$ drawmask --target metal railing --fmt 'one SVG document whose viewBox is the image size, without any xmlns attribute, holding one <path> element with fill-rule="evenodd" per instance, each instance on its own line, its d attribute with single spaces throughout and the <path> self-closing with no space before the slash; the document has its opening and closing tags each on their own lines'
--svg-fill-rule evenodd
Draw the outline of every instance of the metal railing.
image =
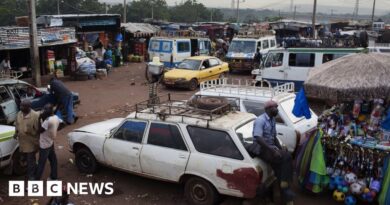
<svg viewBox="0 0 390 205">
<path fill-rule="evenodd" d="M 172 116 L 176 116 L 181 117 L 181 121 L 184 122 L 184 119 L 187 118 L 206 120 L 208 125 L 208 122 L 213 120 L 231 111 L 235 111 L 232 106 L 228 103 L 222 105 L 210 110 L 202 109 L 197 108 L 189 105 L 189 103 L 185 100 L 173 100 L 170 94 L 166 94 L 168 95 L 158 96 L 159 102 L 154 104 L 150 104 L 150 99 L 136 104 L 135 107 L 135 118 L 139 118 L 141 114 L 153 114 L 160 118 L 160 119 L 164 120 L 168 117 Z"/>
<path fill-rule="evenodd" d="M 0 80 L 9 79 L 18 79 L 24 74 L 20 71 L 15 71 L 11 70 L 7 72 L 3 72 L 5 71 L 0 72 Z"/>
<path fill-rule="evenodd" d="M 258 81 L 257 83 L 253 80 L 249 80 L 233 79 L 221 78 L 223 79 L 218 79 L 202 82 L 200 85 L 200 90 L 204 92 L 214 92 L 222 94 L 222 93 L 234 95 L 253 96 L 257 96 L 272 97 L 279 94 L 284 93 L 290 93 L 294 92 L 295 86 L 294 88 L 294 83 L 286 83 L 272 87 L 270 82 L 266 81 Z"/>
</svg>

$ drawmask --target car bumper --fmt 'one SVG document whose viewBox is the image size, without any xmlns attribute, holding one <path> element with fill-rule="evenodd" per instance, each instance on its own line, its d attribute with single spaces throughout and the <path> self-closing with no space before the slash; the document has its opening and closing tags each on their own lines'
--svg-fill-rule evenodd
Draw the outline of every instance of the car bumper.
<svg viewBox="0 0 390 205">
<path fill-rule="evenodd" d="M 232 70 L 243 70 L 247 71 L 252 70 L 256 68 L 256 64 L 252 62 L 247 62 L 239 60 L 237 61 L 233 61 L 229 62 L 229 68 Z"/>
<path fill-rule="evenodd" d="M 191 81 L 183 80 L 164 80 L 163 83 L 165 86 L 180 87 L 188 87 L 190 82 Z"/>
</svg>

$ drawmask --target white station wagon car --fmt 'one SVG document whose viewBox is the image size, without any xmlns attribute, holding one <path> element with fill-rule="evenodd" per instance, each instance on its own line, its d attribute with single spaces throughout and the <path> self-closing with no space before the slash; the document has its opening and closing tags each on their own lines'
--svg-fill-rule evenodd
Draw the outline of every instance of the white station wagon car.
<svg viewBox="0 0 390 205">
<path fill-rule="evenodd" d="M 257 158 L 252 158 L 245 149 L 244 141 L 250 143 L 255 115 L 248 113 L 233 111 L 228 103 L 212 111 L 193 108 L 184 101 L 169 101 L 147 108 L 146 104 L 136 104 L 136 111 L 132 113 L 126 118 L 113 119 L 81 127 L 68 134 L 69 143 L 71 151 L 75 153 L 75 162 L 80 172 L 87 173 L 92 173 L 96 171 L 98 163 L 132 173 L 147 177 L 184 184 L 186 197 L 191 204 L 214 204 L 220 194 L 253 199 L 258 191 L 270 186 L 275 179 L 272 168 Z"/>
<path fill-rule="evenodd" d="M 297 142 L 303 142 L 305 134 L 316 128 L 318 119 L 317 115 L 312 110 L 311 113 L 312 117 L 310 119 L 306 119 L 303 117 L 298 118 L 293 115 L 292 112 L 296 95 L 294 93 L 294 83 L 287 83 L 272 88 L 264 85 L 270 85 L 270 83 L 261 82 L 259 86 L 253 86 L 251 81 L 244 81 L 224 78 L 224 79 L 211 80 L 201 83 L 200 87 L 200 91 L 195 94 L 194 97 L 199 96 L 227 97 L 230 102 L 239 108 L 240 111 L 252 113 L 258 116 L 265 112 L 264 107 L 265 103 L 271 99 L 277 103 L 279 113 L 276 119 L 276 127 L 278 139 L 283 142 L 290 152 L 293 152 Z"/>
<path fill-rule="evenodd" d="M 15 132 L 15 127 L 6 125 L 0 125 L 0 169 L 3 169 L 10 168 L 11 172 L 18 175 L 24 174 L 26 170 L 26 164 L 25 160 L 23 160 L 20 153 L 18 149 L 19 147 L 18 141 L 14 139 L 13 136 Z"/>
</svg>

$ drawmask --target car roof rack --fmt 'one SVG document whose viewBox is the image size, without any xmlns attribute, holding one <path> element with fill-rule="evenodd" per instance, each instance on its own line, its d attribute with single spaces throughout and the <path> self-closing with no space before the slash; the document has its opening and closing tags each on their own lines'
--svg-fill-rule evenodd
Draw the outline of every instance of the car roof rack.
<svg viewBox="0 0 390 205">
<path fill-rule="evenodd" d="M 18 79 L 24 74 L 20 71 L 15 71 L 11 70 L 8 72 L 0 72 L 0 80 L 16 79 Z"/>
<path fill-rule="evenodd" d="M 240 38 L 258 38 L 271 36 L 275 36 L 275 34 L 272 30 L 268 30 L 264 31 L 265 30 L 260 30 L 258 31 L 241 31 L 236 35 L 233 37 Z"/>
<path fill-rule="evenodd" d="M 353 48 L 366 47 L 364 40 L 361 39 L 355 36 L 342 36 L 338 37 L 332 36 L 334 37 L 323 37 L 315 39 L 313 38 L 306 38 L 288 37 L 280 38 L 280 41 L 283 47 L 288 48 Z"/>
<path fill-rule="evenodd" d="M 246 96 L 267 97 L 273 97 L 279 94 L 284 93 L 293 93 L 295 90 L 294 83 L 286 83 L 272 87 L 270 82 L 265 80 L 261 81 L 248 80 L 236 79 L 221 78 L 219 79 L 211 80 L 200 83 L 200 91 L 207 92 L 212 91 L 221 94 L 242 95 Z"/>
<path fill-rule="evenodd" d="M 191 105 L 185 100 L 173 100 L 170 93 L 166 95 L 159 96 L 154 100 L 148 100 L 140 102 L 135 105 L 135 118 L 139 118 L 143 114 L 151 114 L 165 121 L 165 119 L 172 116 L 181 118 L 181 122 L 183 122 L 187 119 L 207 120 L 207 128 L 209 123 L 209 122 L 236 110 L 230 103 L 224 104 L 213 109 L 208 110 L 204 109 L 197 108 Z M 159 101 L 156 103 L 149 103 L 154 101 Z"/>
<path fill-rule="evenodd" d="M 203 38 L 208 38 L 208 36 L 203 32 L 201 32 L 193 30 L 188 29 L 186 30 L 168 31 L 161 31 L 156 34 L 156 37 L 162 37 L 173 38 L 177 37 L 194 38 L 198 37 Z"/>
</svg>

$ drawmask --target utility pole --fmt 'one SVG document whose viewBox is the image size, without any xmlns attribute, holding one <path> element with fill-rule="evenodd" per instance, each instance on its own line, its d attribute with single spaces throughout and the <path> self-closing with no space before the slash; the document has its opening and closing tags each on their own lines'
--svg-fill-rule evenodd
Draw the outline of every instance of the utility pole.
<svg viewBox="0 0 390 205">
<path fill-rule="evenodd" d="M 30 61 L 32 69 L 33 77 L 34 82 L 37 87 L 40 87 L 41 85 L 40 63 L 39 55 L 39 51 L 37 43 L 37 35 L 36 14 L 36 9 L 35 0 L 28 0 L 29 14 L 29 19 L 30 19 L 29 23 L 29 27 L 30 47 Z"/>
<path fill-rule="evenodd" d="M 152 16 L 151 17 L 153 21 L 154 18 L 154 6 L 152 4 L 151 8 L 152 6 Z"/>
<path fill-rule="evenodd" d="M 239 8 L 240 0 L 237 0 L 237 9 L 236 13 L 237 17 L 236 18 L 237 20 L 237 24 L 239 24 Z"/>
<path fill-rule="evenodd" d="M 371 21 L 373 25 L 374 20 L 375 10 L 375 8 L 376 0 L 374 0 L 373 3 L 373 7 Z"/>
<path fill-rule="evenodd" d="M 237 20 L 236 18 L 237 21 L 237 24 L 239 24 L 239 5 L 241 0 L 237 0 L 237 9 L 236 13 L 237 17 L 236 16 Z M 242 2 L 245 2 L 245 0 L 242 0 Z"/>
<path fill-rule="evenodd" d="M 105 14 L 109 13 L 108 12 L 108 4 L 106 3 L 104 3 L 105 7 Z"/>
<path fill-rule="evenodd" d="M 314 0 L 313 11 L 312 22 L 312 26 L 313 38 L 316 39 L 316 31 L 315 26 L 316 22 L 315 24 L 316 20 L 316 12 L 317 4 L 317 0 Z"/>
<path fill-rule="evenodd" d="M 127 4 L 126 0 L 124 0 L 124 4 L 122 5 L 124 5 L 123 12 L 123 23 L 126 23 L 127 19 L 126 17 L 127 11 Z"/>
<path fill-rule="evenodd" d="M 295 21 L 296 17 L 296 12 L 297 6 L 295 4 L 294 9 L 293 18 Z"/>
<path fill-rule="evenodd" d="M 60 15 L 60 0 L 57 0 L 57 14 Z"/>
<path fill-rule="evenodd" d="M 213 20 L 213 9 L 211 9 L 210 14 L 210 22 L 214 21 Z"/>
</svg>

